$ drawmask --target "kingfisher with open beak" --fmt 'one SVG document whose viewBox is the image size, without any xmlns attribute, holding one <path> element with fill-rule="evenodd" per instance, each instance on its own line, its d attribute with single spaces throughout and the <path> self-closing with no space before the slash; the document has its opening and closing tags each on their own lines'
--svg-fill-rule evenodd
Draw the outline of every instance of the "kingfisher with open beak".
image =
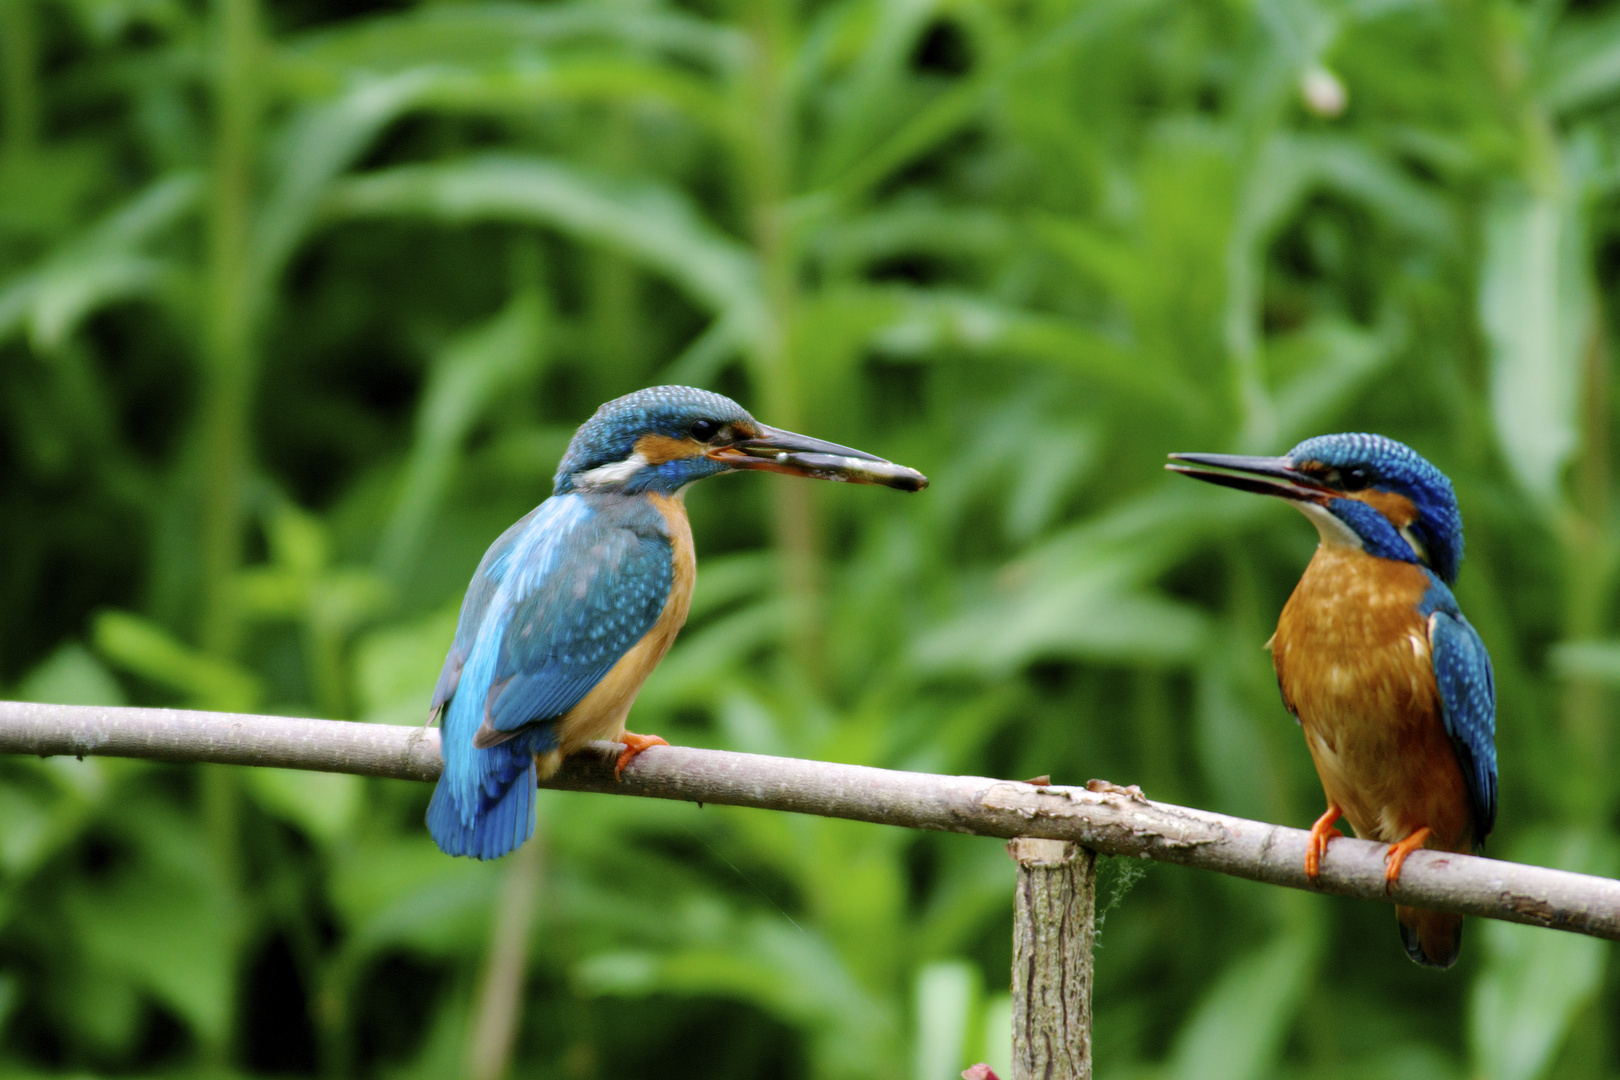
<svg viewBox="0 0 1620 1080">
<path fill-rule="evenodd" d="M 1284 609 L 1269 645 L 1284 703 L 1301 725 L 1329 805 L 1312 828 L 1304 871 L 1315 880 L 1340 816 L 1347 818 L 1359 836 L 1387 843 L 1386 883 L 1395 884 L 1407 855 L 1419 848 L 1478 853 L 1495 820 L 1497 801 L 1494 680 L 1488 652 L 1451 593 L 1463 554 L 1462 525 L 1452 484 L 1435 466 L 1402 443 L 1374 434 L 1336 434 L 1307 439 L 1279 458 L 1178 452 L 1166 468 L 1207 482 L 1287 499 L 1316 525 L 1321 543 Z M 1460 946 L 1461 915 L 1397 906 L 1396 911 L 1405 951 L 1418 964 L 1446 969 L 1454 963 Z"/>
<path fill-rule="evenodd" d="M 697 480 L 738 470 L 761 470 L 917 491 L 929 483 L 922 474 L 858 450 L 764 426 L 725 396 L 689 387 L 667 386 L 641 390 L 603 405 L 575 434 L 556 472 L 553 495 L 502 534 L 484 555 L 467 590 L 452 644 L 430 704 L 430 720 L 441 719 L 444 768 L 428 809 L 427 825 L 438 846 L 448 854 L 493 859 L 514 850 L 533 834 L 536 782 L 556 772 L 562 758 L 598 738 L 624 743 L 615 772 L 649 746 L 666 744 L 662 738 L 625 732 L 626 715 L 646 678 L 663 658 L 686 619 L 695 578 L 695 555 L 683 494 Z"/>
</svg>

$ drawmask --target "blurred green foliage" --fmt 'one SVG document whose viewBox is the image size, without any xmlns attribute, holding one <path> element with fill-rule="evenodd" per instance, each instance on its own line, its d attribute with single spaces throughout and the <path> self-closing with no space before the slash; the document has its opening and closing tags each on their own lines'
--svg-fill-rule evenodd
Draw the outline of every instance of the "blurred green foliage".
<svg viewBox="0 0 1620 1080">
<path fill-rule="evenodd" d="M 253 0 L 0 0 L 0 681 L 14 697 L 53 702 L 177 704 L 417 723 L 472 567 L 498 531 L 544 497 L 568 433 L 602 400 L 654 382 L 690 382 L 734 393 L 768 422 L 864 447 L 929 472 L 923 496 L 750 477 L 702 485 L 689 497 L 702 562 L 691 624 L 638 703 L 633 725 L 679 742 L 929 770 L 1141 783 L 1151 795 L 1303 826 L 1321 794 L 1260 648 L 1315 539 L 1288 509 L 1164 477 L 1167 450 L 1277 451 L 1322 430 L 1375 429 L 1412 443 L 1457 480 L 1471 543 L 1458 594 L 1498 665 L 1503 808 L 1493 853 L 1610 874 L 1618 869 L 1611 690 L 1617 681 L 1610 320 L 1620 276 L 1620 12 L 1599 5 L 1470 0 L 790 0 L 263 4 Z M 0 762 L 0 1067 L 11 1076 L 260 1076 L 794 1077 L 941 1080 L 979 1058 L 1005 1064 L 1012 867 L 996 842 L 770 814 L 548 793 L 530 855 L 487 866 L 440 857 L 421 828 L 426 787 L 334 776 L 93 760 Z M 1388 910 L 1178 870 L 1108 866 L 1095 1010 L 1102 1078 L 1611 1078 L 1620 1075 L 1616 979 L 1607 944 L 1512 926 L 1471 924 L 1460 967 L 1442 976 L 1407 963 Z"/>
</svg>

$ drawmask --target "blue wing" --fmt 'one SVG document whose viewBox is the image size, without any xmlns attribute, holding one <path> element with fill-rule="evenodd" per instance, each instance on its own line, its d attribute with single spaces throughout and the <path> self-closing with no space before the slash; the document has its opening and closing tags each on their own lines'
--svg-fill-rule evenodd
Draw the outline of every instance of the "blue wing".
<svg viewBox="0 0 1620 1080">
<path fill-rule="evenodd" d="M 551 498 L 502 536 L 486 554 L 468 590 L 454 642 L 435 692 L 434 710 L 441 711 L 445 771 L 429 810 L 428 823 L 436 841 L 448 853 L 493 858 L 512 850 L 532 833 L 533 755 L 556 748 L 554 721 L 572 709 L 653 626 L 668 599 L 673 573 L 672 549 L 663 515 L 642 501 L 574 494 Z"/>
<path fill-rule="evenodd" d="M 465 664 L 472 649 L 490 603 L 500 585 L 500 580 L 492 571 L 492 566 L 505 560 L 514 544 L 538 517 L 549 518 L 548 510 L 553 500 L 548 500 L 506 530 L 487 550 L 469 583 L 459 615 L 456 632 L 430 702 L 429 724 L 439 717 L 445 705 L 455 693 Z"/>
<path fill-rule="evenodd" d="M 493 745 L 533 722 L 559 717 L 572 709 L 655 624 L 669 597 L 673 579 L 673 553 L 663 516 L 644 502 L 614 500 L 577 528 L 565 550 L 516 602 L 502 642 L 484 718 L 474 745 Z"/>
<path fill-rule="evenodd" d="M 1494 825 L 1497 807 L 1497 764 L 1494 740 L 1495 722 L 1495 696 L 1493 672 L 1489 655 L 1480 637 L 1459 610 L 1448 589 L 1436 582 L 1444 596 L 1431 589 L 1428 606 L 1430 644 L 1445 726 L 1455 748 L 1468 787 L 1475 823 L 1475 842 L 1481 844 Z"/>
</svg>

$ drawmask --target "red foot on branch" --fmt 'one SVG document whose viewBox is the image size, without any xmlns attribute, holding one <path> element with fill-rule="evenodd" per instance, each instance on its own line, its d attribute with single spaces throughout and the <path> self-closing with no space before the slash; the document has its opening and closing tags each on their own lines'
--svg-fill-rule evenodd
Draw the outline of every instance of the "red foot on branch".
<svg viewBox="0 0 1620 1080">
<path fill-rule="evenodd" d="M 987 1064 L 980 1063 L 974 1065 L 961 1073 L 962 1080 L 1000 1080 Z"/>
<path fill-rule="evenodd" d="M 625 731 L 618 739 L 626 748 L 617 758 L 614 771 L 616 780 L 621 780 L 624 768 L 638 755 L 652 746 L 668 746 L 667 740 L 655 735 L 643 735 Z"/>
<path fill-rule="evenodd" d="M 1422 847 L 1431 834 L 1432 829 L 1423 826 L 1404 839 L 1390 846 L 1386 856 L 1385 883 L 1386 892 L 1392 889 L 1398 880 L 1401 869 L 1407 856 L 1412 852 Z"/>
<path fill-rule="evenodd" d="M 1343 837 L 1343 833 L 1333 826 L 1343 815 L 1342 807 L 1335 803 L 1330 803 L 1326 811 L 1312 826 L 1304 866 L 1307 877 L 1314 883 L 1319 876 L 1321 861 L 1325 856 L 1328 844 L 1334 837 Z"/>
</svg>

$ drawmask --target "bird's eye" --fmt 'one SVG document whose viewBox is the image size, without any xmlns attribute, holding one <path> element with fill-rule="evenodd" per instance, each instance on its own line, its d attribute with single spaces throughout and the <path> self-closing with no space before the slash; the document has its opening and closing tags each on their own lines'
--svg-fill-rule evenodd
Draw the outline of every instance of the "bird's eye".
<svg viewBox="0 0 1620 1080">
<path fill-rule="evenodd" d="M 690 436 L 700 442 L 707 442 L 713 439 L 719 432 L 722 426 L 718 421 L 703 419 L 693 423 L 689 429 Z"/>
<path fill-rule="evenodd" d="M 1343 470 L 1341 476 L 1341 483 L 1344 489 L 1351 491 L 1361 490 L 1371 485 L 1373 477 L 1370 469 L 1362 466 L 1356 466 Z"/>
</svg>

